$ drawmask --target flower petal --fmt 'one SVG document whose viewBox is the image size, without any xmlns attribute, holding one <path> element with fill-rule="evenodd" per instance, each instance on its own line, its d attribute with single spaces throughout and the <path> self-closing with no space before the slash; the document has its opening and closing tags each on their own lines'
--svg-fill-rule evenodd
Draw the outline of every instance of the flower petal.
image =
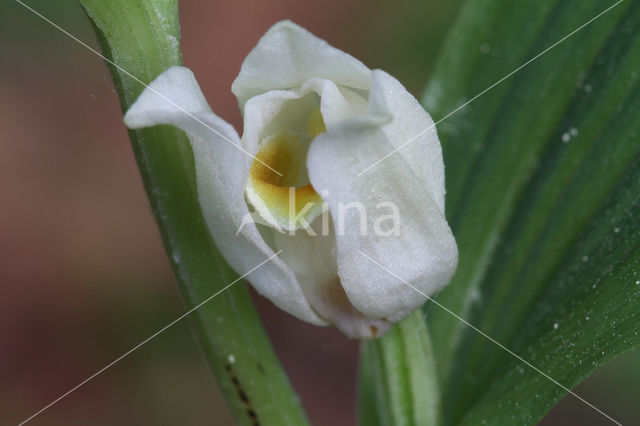
<svg viewBox="0 0 640 426">
<path fill-rule="evenodd" d="M 289 132 L 282 132 L 273 136 L 263 145 L 250 169 L 249 177 L 246 189 L 247 200 L 262 217 L 272 226 L 279 230 L 293 230 L 306 227 L 317 217 L 322 213 L 322 199 L 314 190 L 308 182 L 306 170 L 306 156 L 308 141 L 304 143 L 299 137 Z M 276 174 L 275 170 L 279 171 L 280 175 Z"/>
<path fill-rule="evenodd" d="M 340 282 L 337 269 L 335 247 L 335 236 L 329 215 L 326 211 L 322 216 L 313 222 L 309 230 L 299 230 L 293 235 L 275 232 L 271 235 L 272 247 L 277 250 L 282 250 L 281 259 L 291 267 L 300 283 L 307 299 L 319 316 L 335 326 L 346 335 L 353 338 L 370 338 L 377 337 L 385 333 L 390 327 L 391 323 L 379 319 L 366 317 L 351 304 Z"/>
<path fill-rule="evenodd" d="M 234 129 L 211 111 L 191 71 L 182 67 L 173 67 L 161 74 L 141 95 L 125 115 L 125 122 L 131 129 L 163 124 L 171 124 L 183 130 L 189 138 L 194 154 L 198 192 L 202 212 L 218 248 L 234 270 L 241 274 L 250 270 L 274 254 L 273 250 L 265 243 L 249 213 L 244 197 L 244 188 L 247 181 L 251 159 L 241 146 L 238 136 Z M 327 325 L 310 307 L 293 272 L 282 260 L 276 257 L 248 275 L 247 279 L 259 293 L 271 300 L 282 309 L 306 321 L 320 325 Z"/>
<path fill-rule="evenodd" d="M 253 162 L 246 191 L 247 198 L 263 219 L 277 229 L 292 230 L 306 227 L 322 213 L 321 198 L 309 184 L 306 168 L 306 156 L 311 140 L 325 129 L 325 123 L 329 126 L 367 111 L 367 103 L 363 97 L 347 88 L 339 87 L 329 80 L 315 78 L 309 80 L 296 90 L 276 90 L 250 98 L 245 107 L 245 124 L 242 142 L 247 151 L 263 162 Z M 291 201 L 290 187 L 295 188 L 295 206 Z"/>
<path fill-rule="evenodd" d="M 308 121 L 310 114 L 316 110 L 319 104 L 324 123 L 328 127 L 353 117 L 367 112 L 367 101 L 357 93 L 347 88 L 339 86 L 329 80 L 318 78 L 313 78 L 304 82 L 300 87 L 293 90 L 275 90 L 253 97 L 246 104 L 244 110 L 244 130 L 242 139 L 243 147 L 253 155 L 257 153 L 268 137 L 284 130 L 299 133 L 308 131 Z"/>
<path fill-rule="evenodd" d="M 359 173 L 424 129 L 419 127 L 430 122 L 427 114 L 411 96 L 388 75 L 376 72 L 370 100 L 370 114 L 346 121 L 331 128 L 312 142 L 307 161 L 311 183 L 318 192 L 327 191 L 323 198 L 328 203 L 336 228 L 337 261 L 340 280 L 349 299 L 356 308 L 367 316 L 397 321 L 425 302 L 425 298 L 416 289 L 428 296 L 438 291 L 449 282 L 457 265 L 457 246 L 443 214 L 444 195 L 442 158 L 435 132 L 426 132 L 421 139 L 414 141 L 413 145 L 426 144 L 426 148 L 412 148 L 423 157 L 413 158 L 396 154 L 390 156 L 360 177 Z M 397 229 L 393 220 L 394 205 L 397 210 Z M 417 289 L 408 286 L 392 274 L 399 276 Z"/>
<path fill-rule="evenodd" d="M 232 86 L 232 91 L 236 95 L 242 111 L 246 101 L 252 97 L 271 90 L 296 88 L 309 79 L 315 77 L 329 79 L 339 85 L 359 89 L 368 89 L 370 84 L 370 70 L 355 58 L 331 46 L 326 42 L 290 21 L 281 21 L 272 26 L 245 59 L 240 72 Z"/>
<path fill-rule="evenodd" d="M 397 149 L 391 156 L 400 155 L 405 163 L 418 178 L 422 180 L 443 213 L 445 200 L 444 165 L 441 146 L 438 139 L 434 121 L 415 98 L 393 77 L 381 70 L 373 70 L 372 75 L 372 84 L 369 101 L 369 112 L 374 115 L 394 117 L 390 122 L 381 128 L 391 146 L 385 155 Z M 376 174 L 377 164 L 361 176 L 365 177 L 369 173 Z"/>
</svg>

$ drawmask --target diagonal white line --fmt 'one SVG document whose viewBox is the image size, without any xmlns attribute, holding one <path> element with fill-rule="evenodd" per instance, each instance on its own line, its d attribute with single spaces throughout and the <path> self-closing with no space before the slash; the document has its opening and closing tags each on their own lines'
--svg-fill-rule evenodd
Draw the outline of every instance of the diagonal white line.
<svg viewBox="0 0 640 426">
<path fill-rule="evenodd" d="M 18 426 L 23 425 L 31 420 L 52 406 L 108 369 L 154 338 L 168 329 L 226 290 L 233 285 L 280 254 L 284 250 L 280 250 L 247 272 L 230 283 L 189 310 L 132 348 L 81 382 L 41 409 L 28 418 L 22 421 Z"/>
<path fill-rule="evenodd" d="M 361 255 L 397 279 L 413 289 L 420 294 L 439 307 L 443 309 L 457 319 L 499 347 L 549 380 L 562 389 L 575 397 L 617 425 L 621 426 L 623 425 L 598 408 L 575 393 L 544 372 L 533 365 L 517 354 L 464 319 L 434 299 L 428 296 L 417 288 L 388 269 L 364 253 L 360 250 L 357 250 Z"/>
<path fill-rule="evenodd" d="M 48 23 L 69 37 L 95 54 L 124 73 L 168 102 L 225 140 L 240 150 L 278 175 L 283 176 L 281 173 L 259 159 L 232 141 L 200 119 L 180 106 L 158 91 L 145 83 L 128 71 L 107 58 L 99 52 L 88 45 L 29 6 L 24 3 L 20 0 L 14 0 L 18 3 Z"/>
<path fill-rule="evenodd" d="M 480 92 L 470 99 L 447 114 L 439 120 L 407 141 L 384 156 L 357 174 L 358 178 L 362 175 L 390 156 L 394 154 L 430 130 L 434 128 L 443 121 L 480 97 L 519 71 L 551 50 L 571 37 L 620 4 L 623 0 L 618 1 L 591 19 L 568 34 L 527 61 L 485 89 Z"/>
</svg>

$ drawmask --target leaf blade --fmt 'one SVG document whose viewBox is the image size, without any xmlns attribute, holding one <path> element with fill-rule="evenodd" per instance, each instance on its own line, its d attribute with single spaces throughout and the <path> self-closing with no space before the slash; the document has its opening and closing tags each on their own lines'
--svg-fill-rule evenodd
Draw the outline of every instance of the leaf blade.
<svg viewBox="0 0 640 426">
<path fill-rule="evenodd" d="M 303 425 L 308 423 L 300 404 L 286 377 L 263 329 L 246 287 L 240 281 L 189 315 L 195 336 L 238 423 L 252 426 L 258 422 L 277 425 Z M 237 274 L 227 266 L 211 238 L 200 209 L 196 187 L 193 155 L 185 134 L 170 126 L 157 126 L 152 128 L 129 132 L 137 162 L 185 305 L 189 308 L 195 307 L 237 279 Z M 147 84 L 168 67 L 181 64 L 177 0 L 79 0 L 93 25 L 104 53 L 112 63 L 107 62 L 125 111 Z"/>
<path fill-rule="evenodd" d="M 445 155 L 449 192 L 448 209 L 461 252 L 461 265 L 454 281 L 438 300 L 519 354 L 526 346 L 516 336 L 542 306 L 538 303 L 559 280 L 563 271 L 572 266 L 567 254 L 590 235 L 587 226 L 593 216 L 604 222 L 603 203 L 623 203 L 622 198 L 610 199 L 639 154 L 631 138 L 623 138 L 637 131 L 631 118 L 638 113 L 637 74 L 633 74 L 639 60 L 630 46 L 637 42 L 638 7 L 629 2 L 623 2 L 597 21 L 598 27 L 586 28 L 565 43 L 575 62 L 569 63 L 560 51 L 552 52 L 514 77 L 512 82 L 480 99 L 440 129 Z M 438 365 L 443 371 L 446 424 L 456 423 L 463 418 L 473 422 L 467 413 L 473 407 L 473 413 L 495 410 L 501 393 L 485 381 L 496 379 L 504 393 L 508 382 L 499 375 L 520 373 L 516 362 L 507 373 L 497 365 L 508 357 L 444 312 L 434 312 L 430 325 L 436 347 Z M 481 40 L 452 36 L 427 94 L 425 104 L 435 117 L 444 116 L 455 100 L 436 104 L 438 100 L 472 97 L 472 87 L 485 78 L 490 67 L 471 58 L 472 67 L 461 74 L 473 82 L 445 81 L 456 75 L 451 64 L 460 64 L 461 51 L 477 58 Z M 541 34 L 531 33 L 530 51 L 540 51 L 612 4 L 594 1 L 554 3 L 545 16 Z M 454 33 L 472 32 L 478 15 L 489 13 L 504 1 L 468 2 Z M 526 423 L 537 421 L 564 392 L 549 394 L 544 403 L 529 411 L 532 417 L 519 419 Z M 581 372 L 580 380 L 596 367 L 638 343 L 637 337 L 628 335 L 626 344 Z M 572 387 L 580 381 L 566 372 L 553 370 Z M 511 26 L 517 27 L 516 10 L 502 15 Z M 515 40 L 506 40 L 493 47 L 503 50 L 515 44 Z M 631 250 L 639 236 L 633 233 L 626 249 Z M 519 2 L 517 6 L 526 9 L 536 2 Z M 512 409 L 509 415 L 528 411 L 521 407 Z M 484 395 L 485 385 L 494 390 L 491 397 Z M 591 272 L 602 275 L 608 265 Z M 591 256 L 586 252 L 577 258 L 579 262 Z M 601 245 L 607 238 L 600 232 L 598 241 Z M 468 149 L 476 139 L 478 150 Z M 605 78 L 609 72 L 618 78 Z M 543 337 L 533 334 L 532 341 Z M 532 353 L 520 353 L 525 358 Z"/>
</svg>

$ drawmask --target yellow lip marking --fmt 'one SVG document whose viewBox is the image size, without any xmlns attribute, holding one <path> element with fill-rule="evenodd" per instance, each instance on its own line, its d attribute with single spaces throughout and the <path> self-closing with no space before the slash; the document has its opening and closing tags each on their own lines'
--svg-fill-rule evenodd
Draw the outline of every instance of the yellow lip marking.
<svg viewBox="0 0 640 426">
<path fill-rule="evenodd" d="M 278 229 L 293 230 L 306 226 L 322 213 L 323 209 L 322 200 L 310 183 L 298 185 L 305 180 L 306 156 L 309 141 L 304 141 L 299 137 L 287 131 L 283 131 L 273 136 L 265 142 L 255 157 L 262 162 L 254 161 L 251 167 L 246 192 L 248 200 L 263 218 Z M 325 131 L 324 123 L 319 107 L 308 116 L 308 130 L 312 138 Z M 279 175 L 260 162 L 264 163 L 283 174 Z"/>
<path fill-rule="evenodd" d="M 322 133 L 326 132 L 326 128 L 321 111 L 320 107 L 319 107 L 312 111 L 308 118 L 307 125 L 310 134 L 315 137 Z"/>
</svg>

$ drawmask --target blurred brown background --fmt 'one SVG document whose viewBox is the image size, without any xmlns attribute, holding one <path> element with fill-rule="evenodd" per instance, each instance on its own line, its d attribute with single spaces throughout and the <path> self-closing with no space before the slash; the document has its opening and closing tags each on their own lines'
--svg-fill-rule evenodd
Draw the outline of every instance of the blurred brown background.
<svg viewBox="0 0 640 426">
<path fill-rule="evenodd" d="M 118 100 L 102 60 L 12 0 L 0 6 L 0 424 L 17 424 L 171 321 L 183 311 L 138 174 L 121 117 Z M 288 17 L 374 68 L 383 68 L 401 80 L 415 95 L 419 97 L 444 35 L 451 24 L 460 1 L 389 2 L 364 0 L 309 2 L 291 0 L 215 2 L 181 0 L 184 64 L 194 70 L 214 111 L 241 130 L 240 114 L 229 88 L 246 54 L 273 23 Z M 34 425 L 92 424 L 97 425 L 226 425 L 232 423 L 211 375 L 191 337 L 187 321 L 179 323 L 33 420 Z M 315 425 L 354 425 L 357 345 L 332 329 L 311 327 L 278 311 L 268 302 L 255 297 L 269 333 Z M 640 423 L 634 395 L 640 392 L 640 354 L 630 354 L 595 375 L 577 390 L 580 394 L 624 423 Z M 91 27 L 75 0 L 30 0 L 28 4 L 87 43 L 96 46 Z M 568 397 L 545 419 L 544 424 L 605 424 L 601 416 Z"/>
</svg>

